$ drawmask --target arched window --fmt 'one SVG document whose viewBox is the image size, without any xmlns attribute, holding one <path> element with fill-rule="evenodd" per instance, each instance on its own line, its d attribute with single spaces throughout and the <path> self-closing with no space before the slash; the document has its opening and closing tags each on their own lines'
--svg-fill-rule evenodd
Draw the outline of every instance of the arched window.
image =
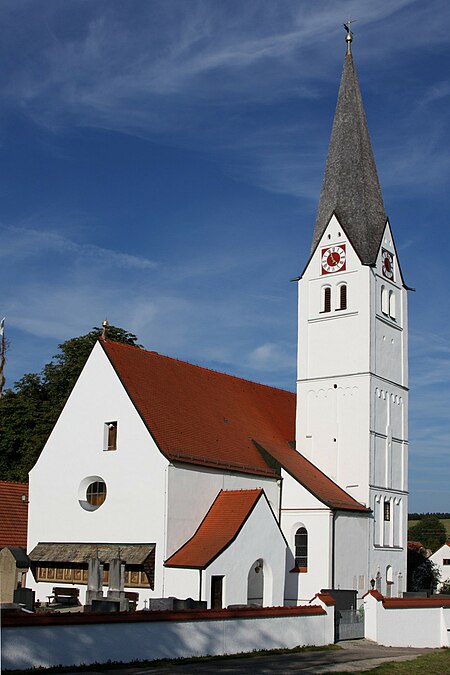
<svg viewBox="0 0 450 675">
<path fill-rule="evenodd" d="M 395 294 L 393 291 L 389 291 L 389 315 L 391 318 L 395 320 L 396 316 L 395 298 Z"/>
<path fill-rule="evenodd" d="M 305 527 L 301 527 L 296 531 L 295 538 L 295 567 L 302 570 L 306 570 L 308 565 L 308 536 L 307 531 Z"/>
<path fill-rule="evenodd" d="M 388 291 L 386 287 L 382 285 L 381 290 L 381 309 L 383 314 L 388 315 L 389 313 L 389 302 Z"/>
<path fill-rule="evenodd" d="M 339 310 L 346 310 L 347 308 L 347 284 L 344 283 L 339 286 L 338 290 L 339 294 Z"/>
<path fill-rule="evenodd" d="M 323 290 L 323 305 L 322 312 L 330 312 L 331 310 L 331 288 L 330 286 L 326 286 Z"/>
<path fill-rule="evenodd" d="M 388 565 L 386 569 L 386 597 L 392 597 L 393 583 L 393 570 L 392 566 Z"/>
</svg>

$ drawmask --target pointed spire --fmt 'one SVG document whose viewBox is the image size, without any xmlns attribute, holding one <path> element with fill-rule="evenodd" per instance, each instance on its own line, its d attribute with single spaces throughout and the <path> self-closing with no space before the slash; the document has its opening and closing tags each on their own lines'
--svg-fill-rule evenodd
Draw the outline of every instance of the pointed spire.
<svg viewBox="0 0 450 675">
<path fill-rule="evenodd" d="M 357 252 L 362 262 L 369 265 L 375 262 L 386 221 L 384 206 L 371 145 L 358 81 L 350 48 L 352 33 L 348 30 L 346 39 L 348 48 L 345 58 L 330 142 L 316 222 L 313 236 L 312 251 L 316 247 L 333 213 L 335 214 Z"/>
</svg>

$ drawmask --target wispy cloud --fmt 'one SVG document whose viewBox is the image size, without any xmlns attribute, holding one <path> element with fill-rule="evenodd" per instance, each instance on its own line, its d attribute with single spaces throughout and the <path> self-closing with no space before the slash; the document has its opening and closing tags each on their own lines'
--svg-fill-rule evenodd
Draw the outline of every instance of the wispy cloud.
<svg viewBox="0 0 450 675">
<path fill-rule="evenodd" d="M 0 251 L 0 258 L 21 259 L 44 256 L 50 254 L 56 254 L 84 259 L 88 263 L 97 262 L 108 266 L 140 270 L 154 270 L 157 266 L 156 262 L 143 257 L 133 255 L 108 248 L 104 248 L 90 243 L 78 243 L 62 235 L 57 232 L 10 226 L 0 225 L 0 229 L 4 234 Z"/>
</svg>

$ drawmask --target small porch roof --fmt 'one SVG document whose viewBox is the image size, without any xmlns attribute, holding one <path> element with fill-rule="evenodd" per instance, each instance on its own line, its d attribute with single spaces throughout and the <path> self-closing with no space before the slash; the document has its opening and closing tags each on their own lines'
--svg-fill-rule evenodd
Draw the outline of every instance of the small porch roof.
<svg viewBox="0 0 450 675">
<path fill-rule="evenodd" d="M 119 543 L 73 543 L 39 542 L 35 548 L 29 553 L 29 558 L 34 564 L 43 563 L 47 563 L 60 564 L 64 563 L 73 564 L 87 564 L 89 559 L 97 558 L 103 563 L 110 563 L 113 559 L 120 558 L 126 565 L 142 565 L 153 552 L 156 545 L 153 543 L 139 544 Z"/>
<path fill-rule="evenodd" d="M 236 538 L 259 500 L 264 493 L 262 489 L 253 489 L 249 490 L 221 490 L 193 536 L 171 556 L 165 562 L 165 567 L 204 569 L 218 557 Z"/>
</svg>

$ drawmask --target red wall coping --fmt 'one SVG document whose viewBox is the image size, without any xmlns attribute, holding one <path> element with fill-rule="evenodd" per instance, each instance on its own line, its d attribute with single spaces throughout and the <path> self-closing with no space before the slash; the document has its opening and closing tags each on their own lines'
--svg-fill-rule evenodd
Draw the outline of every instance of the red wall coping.
<svg viewBox="0 0 450 675">
<path fill-rule="evenodd" d="M 315 616 L 327 614 L 321 606 L 311 606 L 252 608 L 201 610 L 117 612 L 113 613 L 106 612 L 88 613 L 77 612 L 69 613 L 55 613 L 33 614 L 16 611 L 2 611 L 2 627 L 8 627 L 91 624 L 175 621 L 202 621 L 217 620 L 284 617 L 305 616 Z"/>
<path fill-rule="evenodd" d="M 314 597 L 310 602 L 317 598 L 318 599 L 328 606 L 331 606 L 336 605 L 336 601 L 330 594 L 326 593 L 317 593 Z"/>
<path fill-rule="evenodd" d="M 432 597 L 428 598 L 384 598 L 382 604 L 386 609 L 411 608 L 443 607 L 447 607 L 450 608 L 450 597 L 445 598 Z"/>
<path fill-rule="evenodd" d="M 382 595 L 379 591 L 375 590 L 369 590 L 371 591 L 367 591 L 362 597 L 364 598 L 368 595 L 370 595 L 376 599 L 378 601 L 383 600 L 383 596 Z"/>
</svg>

